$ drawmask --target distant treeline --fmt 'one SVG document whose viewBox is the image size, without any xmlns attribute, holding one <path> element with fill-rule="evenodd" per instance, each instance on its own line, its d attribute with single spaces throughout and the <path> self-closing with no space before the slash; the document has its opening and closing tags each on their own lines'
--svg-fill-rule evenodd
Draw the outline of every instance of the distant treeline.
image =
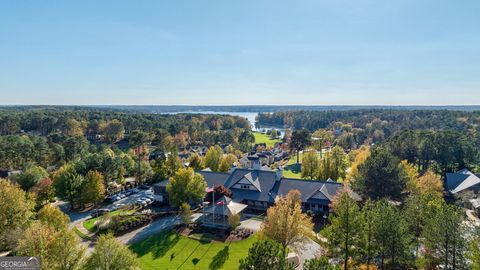
<svg viewBox="0 0 480 270">
<path fill-rule="evenodd" d="M 418 105 L 404 106 L 372 105 L 208 105 L 203 105 L 199 106 L 195 105 L 102 105 L 80 106 L 60 106 L 34 105 L 28 106 L 0 106 L 0 110 L 20 110 L 43 109 L 62 111 L 82 110 L 95 111 L 111 111 L 137 113 L 164 113 L 193 112 L 252 112 L 256 113 L 261 112 L 275 112 L 298 111 L 336 111 L 367 110 L 378 109 L 385 110 L 447 110 L 470 111 L 480 110 L 480 105 L 433 106 L 422 106 Z"/>
<path fill-rule="evenodd" d="M 83 134 L 99 134 L 101 125 L 114 120 L 121 122 L 126 133 L 130 133 L 133 130 L 140 130 L 148 132 L 157 129 L 163 129 L 168 131 L 172 135 L 176 134 L 182 131 L 192 132 L 196 130 L 228 130 L 236 128 L 250 129 L 250 124 L 245 118 L 234 116 L 228 116 L 197 114 L 182 114 L 170 115 L 138 113 L 137 114 L 124 112 L 113 109 L 102 109 L 90 107 L 67 107 L 39 106 L 25 107 L 22 106 L 18 107 L 6 107 L 0 108 L 0 135 L 7 135 L 16 134 L 21 131 L 28 132 L 36 132 L 44 136 L 57 131 L 67 132 L 80 126 Z"/>
<path fill-rule="evenodd" d="M 407 129 L 414 130 L 422 129 L 445 130 L 450 130 L 466 132 L 477 127 L 480 123 L 480 111 L 439 110 L 397 110 L 375 109 L 363 109 L 361 110 L 335 111 L 293 111 L 269 113 L 260 113 L 257 120 L 260 125 L 265 125 L 286 127 L 290 127 L 295 129 L 304 128 L 314 131 L 320 128 L 324 129 L 333 127 L 339 123 L 348 124 L 353 128 L 367 129 L 374 125 L 381 125 L 385 134 L 394 134 L 395 131 Z"/>
</svg>

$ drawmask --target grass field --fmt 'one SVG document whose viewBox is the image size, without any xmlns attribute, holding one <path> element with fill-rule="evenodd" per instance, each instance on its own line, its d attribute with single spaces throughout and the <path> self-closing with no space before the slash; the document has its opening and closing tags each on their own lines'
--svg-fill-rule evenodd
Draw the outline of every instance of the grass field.
<svg viewBox="0 0 480 270">
<path fill-rule="evenodd" d="M 287 178 L 292 178 L 301 179 L 301 165 L 303 153 L 300 153 L 299 158 L 299 164 L 295 163 L 297 162 L 297 157 L 296 153 L 294 153 L 285 165 L 284 168 L 283 176 Z"/>
<path fill-rule="evenodd" d="M 255 142 L 256 143 L 266 143 L 267 147 L 272 147 L 276 144 L 275 143 L 282 141 L 279 139 L 271 139 L 269 135 L 262 133 L 258 132 L 254 132 Z"/>
<path fill-rule="evenodd" d="M 130 246 L 130 249 L 137 254 L 139 263 L 142 270 L 159 269 L 207 269 L 211 270 L 220 269 L 238 269 L 240 259 L 246 257 L 249 248 L 256 240 L 255 235 L 249 238 L 238 242 L 226 243 L 214 242 L 207 238 L 196 240 L 180 235 L 175 232 L 170 230 L 152 236 L 144 240 Z"/>
<path fill-rule="evenodd" d="M 99 217 L 95 217 L 95 218 L 90 219 L 83 222 L 83 227 L 89 231 L 91 232 L 95 232 L 96 231 L 95 224 Z M 119 209 L 110 213 L 111 217 L 112 216 L 123 214 L 131 214 L 135 211 L 133 210 L 129 210 Z"/>
</svg>

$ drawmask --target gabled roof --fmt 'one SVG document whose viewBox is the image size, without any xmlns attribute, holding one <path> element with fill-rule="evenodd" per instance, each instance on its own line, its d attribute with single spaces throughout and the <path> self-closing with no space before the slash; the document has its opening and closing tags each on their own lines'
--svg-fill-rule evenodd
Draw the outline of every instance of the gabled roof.
<svg viewBox="0 0 480 270">
<path fill-rule="evenodd" d="M 255 172 L 257 171 L 252 171 L 246 174 L 236 182 L 234 183 L 230 183 L 230 184 L 229 188 L 235 184 L 243 179 L 245 179 L 253 185 L 257 190 L 261 192 L 262 191 L 261 188 L 259 181 L 258 173 Z"/>
<path fill-rule="evenodd" d="M 241 212 L 247 207 L 247 205 L 239 203 L 233 201 L 229 198 L 225 196 L 222 197 L 222 198 L 215 202 L 216 203 L 205 208 L 204 212 L 218 215 L 229 216 L 240 213 Z"/>
<path fill-rule="evenodd" d="M 301 195 L 302 202 L 305 202 L 317 200 L 331 201 L 331 200 L 336 193 L 338 189 L 343 185 L 336 182 L 331 182 L 316 180 L 305 180 L 284 178 L 279 182 L 278 188 L 275 192 L 276 196 L 285 195 L 290 191 L 295 189 L 300 191 Z"/>
<path fill-rule="evenodd" d="M 462 191 L 470 188 L 476 185 L 480 185 L 480 179 L 479 177 L 468 170 L 464 169 L 455 173 L 447 173 L 446 176 L 446 186 L 449 191 L 453 194 L 455 194 Z"/>
<path fill-rule="evenodd" d="M 207 171 L 198 171 L 203 176 L 209 187 L 222 185 L 230 189 L 233 195 L 232 198 L 235 202 L 240 202 L 244 200 L 249 200 L 263 202 L 274 203 L 277 197 L 286 195 L 291 190 L 295 189 L 300 191 L 302 202 L 316 202 L 329 203 L 343 184 L 330 180 L 326 181 L 314 180 L 307 180 L 284 178 L 278 181 L 275 171 L 256 170 L 236 168 L 231 173 L 223 173 Z M 258 190 L 252 189 L 242 189 L 232 187 L 237 183 L 244 179 L 253 185 Z"/>
<path fill-rule="evenodd" d="M 229 173 L 215 172 L 202 170 L 197 172 L 202 175 L 207 184 L 208 187 L 218 186 L 223 185 L 223 187 L 230 176 L 230 174 Z"/>
</svg>

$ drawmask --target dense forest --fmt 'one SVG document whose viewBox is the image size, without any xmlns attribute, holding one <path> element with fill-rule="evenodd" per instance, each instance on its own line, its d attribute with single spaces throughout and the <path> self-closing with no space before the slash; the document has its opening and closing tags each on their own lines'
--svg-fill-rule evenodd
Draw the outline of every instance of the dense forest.
<svg viewBox="0 0 480 270">
<path fill-rule="evenodd" d="M 154 149 L 167 149 L 174 145 L 181 148 L 191 145 L 209 146 L 219 144 L 231 144 L 240 147 L 239 137 L 246 131 L 250 131 L 250 123 L 245 119 L 240 117 L 224 115 L 184 114 L 167 115 L 159 114 L 129 113 L 111 109 L 105 109 L 82 107 L 9 107 L 0 109 L 0 169 L 18 169 L 28 162 L 34 162 L 44 167 L 59 165 L 89 153 L 93 153 L 109 147 L 116 152 L 129 150 L 129 137 L 137 131 L 145 134 L 149 145 Z"/>
</svg>

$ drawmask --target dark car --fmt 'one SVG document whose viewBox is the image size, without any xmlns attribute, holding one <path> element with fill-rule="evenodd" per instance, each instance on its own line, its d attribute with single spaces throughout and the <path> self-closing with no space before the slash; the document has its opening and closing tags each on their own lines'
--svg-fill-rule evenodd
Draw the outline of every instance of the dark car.
<svg viewBox="0 0 480 270">
<path fill-rule="evenodd" d="M 98 209 L 93 211 L 91 215 L 92 217 L 96 217 L 101 216 L 105 214 L 111 212 L 109 211 L 111 210 L 107 209 L 103 208 L 105 209 Z"/>
<path fill-rule="evenodd" d="M 146 190 L 150 189 L 150 187 L 144 184 L 141 185 L 137 187 L 142 190 Z"/>
</svg>

